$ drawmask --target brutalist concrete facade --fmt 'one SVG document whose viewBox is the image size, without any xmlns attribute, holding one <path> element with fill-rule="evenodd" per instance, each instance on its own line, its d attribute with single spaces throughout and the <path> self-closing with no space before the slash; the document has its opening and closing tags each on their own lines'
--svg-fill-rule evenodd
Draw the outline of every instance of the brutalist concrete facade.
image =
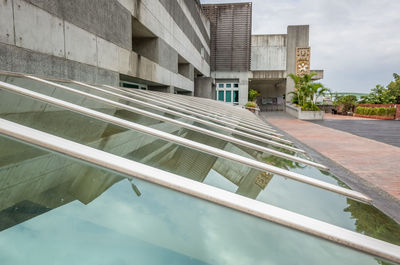
<svg viewBox="0 0 400 265">
<path fill-rule="evenodd" d="M 42 76 L 80 80 L 85 82 L 118 85 L 120 81 L 132 81 L 146 85 L 150 90 L 152 87 L 163 88 L 167 91 L 181 92 L 193 95 L 195 77 L 210 77 L 210 35 L 209 22 L 202 13 L 199 3 L 191 0 L 182 1 L 172 0 L 0 0 L 0 70 L 34 74 Z"/>
<path fill-rule="evenodd" d="M 251 34 L 252 16 L 252 3 L 246 2 L 244 3 L 210 4 L 201 5 L 203 10 L 210 21 L 211 27 L 211 77 L 215 79 L 216 87 L 216 94 L 208 97 L 216 97 L 216 99 L 234 104 L 245 105 L 248 100 L 248 82 L 250 75 Z"/>
<path fill-rule="evenodd" d="M 309 47 L 309 25 L 296 25 L 294 26 L 287 26 L 287 34 L 252 35 L 251 58 L 251 76 L 249 80 L 249 85 L 251 89 L 257 90 L 261 93 L 261 97 L 259 98 L 257 103 L 262 111 L 270 111 L 285 110 L 285 102 L 290 102 L 291 96 L 290 92 L 295 90 L 294 83 L 287 75 L 291 73 L 296 74 L 296 47 Z M 310 70 L 318 74 L 314 78 L 315 80 L 323 78 L 323 70 Z"/>
</svg>

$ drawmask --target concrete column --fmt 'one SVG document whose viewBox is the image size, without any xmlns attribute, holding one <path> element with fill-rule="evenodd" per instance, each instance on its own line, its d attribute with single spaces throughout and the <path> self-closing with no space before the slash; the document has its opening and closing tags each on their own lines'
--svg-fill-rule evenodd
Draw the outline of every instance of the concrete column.
<svg viewBox="0 0 400 265">
<path fill-rule="evenodd" d="M 169 93 L 170 93 L 174 94 L 175 90 L 175 87 L 173 86 L 167 86 L 166 88 L 166 92 Z"/>
<path fill-rule="evenodd" d="M 286 73 L 289 74 L 291 73 L 295 74 L 296 70 L 296 47 L 309 47 L 309 25 L 301 25 L 299 26 L 288 26 L 287 31 L 287 52 Z M 286 102 L 290 102 L 291 99 L 291 95 L 287 94 L 295 90 L 294 83 L 291 78 L 287 78 L 286 83 Z"/>
<path fill-rule="evenodd" d="M 206 98 L 215 99 L 216 95 L 215 88 L 215 86 L 213 86 L 212 78 L 210 77 L 198 77 L 194 79 L 194 96 L 199 97 Z"/>
<path fill-rule="evenodd" d="M 239 76 L 239 105 L 244 106 L 248 101 L 249 82 L 249 72 L 240 72 L 238 76 Z"/>
</svg>

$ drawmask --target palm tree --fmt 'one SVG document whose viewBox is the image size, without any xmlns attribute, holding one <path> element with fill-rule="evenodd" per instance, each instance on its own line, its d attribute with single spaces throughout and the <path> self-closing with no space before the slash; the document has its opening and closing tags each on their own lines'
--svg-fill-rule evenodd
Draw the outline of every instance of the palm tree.
<svg viewBox="0 0 400 265">
<path fill-rule="evenodd" d="M 293 94 L 293 100 L 299 102 L 297 103 L 303 107 L 306 107 L 306 105 L 311 105 L 314 110 L 317 97 L 324 94 L 329 90 L 320 83 L 313 83 L 311 78 L 317 74 L 315 73 L 309 73 L 311 74 L 306 74 L 302 76 L 291 74 L 288 75 L 294 82 L 296 90 L 289 94 Z"/>
<path fill-rule="evenodd" d="M 324 87 L 323 84 L 319 83 L 311 83 L 308 85 L 310 90 L 311 95 L 311 99 L 313 103 L 314 107 L 317 99 L 319 96 L 326 95 L 324 94 L 330 91 L 329 89 Z"/>
</svg>

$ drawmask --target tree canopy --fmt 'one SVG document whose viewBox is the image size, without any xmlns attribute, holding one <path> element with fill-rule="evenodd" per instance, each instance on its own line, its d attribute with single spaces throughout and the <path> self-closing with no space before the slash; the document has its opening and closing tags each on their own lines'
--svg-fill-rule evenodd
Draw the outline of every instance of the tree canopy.
<svg viewBox="0 0 400 265">
<path fill-rule="evenodd" d="M 392 81 L 385 87 L 381 85 L 376 85 L 367 96 L 363 96 L 360 101 L 359 103 L 370 104 L 400 104 L 400 75 L 394 72 L 393 76 L 394 80 Z"/>
</svg>

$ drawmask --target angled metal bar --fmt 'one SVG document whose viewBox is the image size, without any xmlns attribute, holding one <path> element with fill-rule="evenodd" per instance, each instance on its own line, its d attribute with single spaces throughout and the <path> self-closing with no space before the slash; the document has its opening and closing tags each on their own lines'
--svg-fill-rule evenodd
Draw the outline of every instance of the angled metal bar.
<svg viewBox="0 0 400 265">
<path fill-rule="evenodd" d="M 198 106 L 201 110 L 213 113 L 216 115 L 221 115 L 225 116 L 230 119 L 235 119 L 241 122 L 246 123 L 246 121 L 238 118 L 234 116 L 239 113 L 235 107 L 231 105 L 227 104 L 223 108 L 221 102 L 216 102 L 218 101 L 213 100 L 213 102 L 204 102 L 201 98 L 197 97 L 193 97 L 182 95 L 177 95 L 173 94 L 146 90 L 148 91 L 142 91 L 146 93 L 151 93 L 158 96 L 161 96 L 165 98 L 178 101 L 178 103 L 184 102 L 188 104 L 187 106 L 190 108 L 193 106 Z M 252 126 L 257 126 L 263 129 L 271 129 L 269 126 L 263 123 L 259 124 L 248 123 L 248 125 Z M 242 109 L 239 114 L 243 114 Z M 231 115 L 233 111 L 235 115 Z M 239 115 L 242 116 L 244 115 Z"/>
<path fill-rule="evenodd" d="M 276 142 L 272 140 L 269 140 L 248 134 L 244 132 L 238 131 L 234 129 L 220 125 L 207 121 L 191 116 L 187 115 L 165 108 L 161 107 L 139 100 L 128 97 L 123 96 L 100 88 L 83 83 L 75 81 L 68 81 L 92 89 L 97 90 L 112 95 L 120 97 L 124 97 L 124 99 L 128 100 L 133 103 L 154 109 L 163 112 L 176 116 L 194 121 L 202 124 L 220 129 L 226 131 L 230 133 L 235 134 L 264 143 L 298 153 L 305 153 L 305 151 L 294 147 Z M 21 75 L 22 76 L 46 84 L 60 88 L 67 89 L 71 89 L 71 88 L 49 81 L 34 76 L 26 75 Z M 114 89 L 112 86 L 108 89 Z"/>
<path fill-rule="evenodd" d="M 240 127 L 238 126 L 232 125 L 211 117 L 206 116 L 201 114 L 197 114 L 178 107 L 173 106 L 167 103 L 158 101 L 158 100 L 142 95 L 132 93 L 112 86 L 104 85 L 102 86 L 111 89 L 115 91 L 121 92 L 139 99 L 152 102 L 156 104 L 176 109 L 175 113 L 179 113 L 180 116 L 185 115 L 185 117 L 189 117 L 192 115 L 199 117 L 202 119 L 213 121 L 214 127 L 216 127 L 215 125 L 219 125 L 218 127 L 221 128 L 221 126 L 219 123 L 224 124 L 235 130 L 235 134 L 247 137 L 258 141 L 262 138 L 261 142 L 265 142 L 266 139 L 262 137 L 257 136 L 244 131 L 239 131 L 235 129 Z M 284 143 L 288 144 L 292 144 L 292 142 L 278 137 L 270 136 L 266 137 L 276 142 L 278 141 Z M 177 111 L 185 112 L 190 114 L 190 115 L 182 113 Z M 78 84 L 81 82 L 72 81 Z M 227 127 L 222 126 L 223 128 Z M 299 151 L 304 152 L 305 151 Z"/>
<path fill-rule="evenodd" d="M 202 113 L 206 115 L 210 115 L 215 118 L 221 118 L 227 121 L 235 121 L 239 123 L 243 126 L 253 130 L 256 130 L 263 133 L 268 132 L 277 132 L 263 122 L 259 122 L 253 123 L 246 119 L 237 117 L 237 112 L 233 113 L 234 107 L 229 105 L 224 109 L 220 107 L 218 108 L 214 107 L 213 104 L 204 105 L 196 99 L 195 101 L 192 97 L 180 95 L 177 96 L 182 96 L 177 100 L 176 95 L 172 94 L 154 91 L 139 91 L 145 93 L 150 94 L 157 97 L 162 97 L 170 102 L 174 102 L 187 109 L 192 110 L 196 109 Z"/>
<path fill-rule="evenodd" d="M 174 119 L 170 118 L 144 110 L 118 102 L 98 96 L 85 92 L 66 86 L 62 85 L 35 77 L 33 79 L 37 81 L 42 80 L 41 82 L 58 88 L 76 94 L 119 108 L 155 119 L 167 122 L 195 131 L 233 143 L 256 150 L 272 154 L 276 156 L 307 165 L 313 166 L 320 169 L 324 170 L 329 171 L 329 168 L 323 165 L 309 160 L 294 156 L 268 148 L 248 142 L 226 135 L 222 134 L 187 123 Z M 87 87 L 92 90 L 98 91 L 129 101 L 131 100 L 131 98 L 99 88 L 93 87 Z M 26 76 L 31 79 L 31 76 Z"/>
<path fill-rule="evenodd" d="M 10 91 L 33 98 L 76 112 L 126 128 L 141 132 L 168 141 L 196 150 L 243 164 L 256 169 L 272 173 L 323 189 L 361 201 L 370 203 L 372 199 L 359 192 L 348 189 L 322 181 L 297 173 L 286 170 L 235 154 L 223 150 L 190 140 L 152 128 L 138 124 L 109 115 L 68 102 L 51 97 L 13 85 L 6 83 L 0 81 L 0 87 L 1 87 Z"/>
<path fill-rule="evenodd" d="M 178 99 L 186 102 L 189 109 L 193 106 L 199 106 L 202 110 L 207 111 L 211 111 L 217 115 L 222 115 L 228 118 L 229 120 L 232 119 L 242 123 L 242 125 L 246 124 L 252 128 L 259 128 L 261 131 L 266 130 L 276 131 L 268 125 L 263 122 L 260 122 L 260 120 L 254 119 L 256 117 L 253 115 L 243 115 L 246 114 L 252 114 L 249 112 L 243 112 L 243 110 L 226 103 L 225 104 L 220 102 L 215 101 L 206 103 L 202 101 L 200 97 L 191 97 L 182 95 L 178 95 L 153 91 L 146 91 L 144 92 L 152 93 L 159 96 L 164 96 L 165 98 L 178 100 Z M 222 104 L 227 105 L 222 107 Z"/>
<path fill-rule="evenodd" d="M 248 125 L 242 123 L 242 121 L 232 119 L 232 115 L 228 118 L 220 115 L 216 115 L 215 113 L 208 111 L 201 110 L 193 106 L 192 107 L 182 102 L 177 101 L 172 98 L 165 98 L 165 96 L 157 95 L 148 92 L 143 90 L 141 91 L 135 90 L 131 90 L 136 94 L 142 94 L 140 95 L 146 94 L 147 97 L 151 97 L 156 100 L 169 104 L 173 107 L 177 107 L 183 109 L 187 112 L 191 112 L 196 114 L 201 114 L 212 118 L 217 119 L 221 122 L 222 121 L 229 124 L 233 124 L 237 126 L 240 126 L 242 130 L 246 130 L 252 133 L 258 134 L 262 136 L 272 134 L 278 136 L 283 136 L 274 130 L 269 128 L 256 130 Z M 166 94 L 168 93 L 163 93 L 159 92 L 159 94 Z"/>
<path fill-rule="evenodd" d="M 206 110 L 196 107 L 195 104 L 187 104 L 183 102 L 177 100 L 170 96 L 165 97 L 160 94 L 168 94 L 159 92 L 157 95 L 150 93 L 147 91 L 134 91 L 134 93 L 142 94 L 146 94 L 149 96 L 153 97 L 153 99 L 162 100 L 167 103 L 175 107 L 179 107 L 191 112 L 198 113 L 232 124 L 234 122 L 243 128 L 246 128 L 246 131 L 263 136 L 271 134 L 282 137 L 283 135 L 277 133 L 274 129 L 268 128 L 258 128 L 258 124 L 248 124 L 244 120 L 236 119 L 231 112 L 229 116 L 222 115 L 221 113 L 213 112 L 210 109 Z"/>
<path fill-rule="evenodd" d="M 288 227 L 351 248 L 394 262 L 400 263 L 400 247 L 389 243 L 321 221 L 248 198 L 205 184 L 189 179 L 155 168 L 136 162 L 68 140 L 21 125 L 0 118 L 0 134 L 30 144 L 94 165 L 104 168 L 131 178 L 137 178 L 198 198 L 220 205 Z"/>
</svg>

